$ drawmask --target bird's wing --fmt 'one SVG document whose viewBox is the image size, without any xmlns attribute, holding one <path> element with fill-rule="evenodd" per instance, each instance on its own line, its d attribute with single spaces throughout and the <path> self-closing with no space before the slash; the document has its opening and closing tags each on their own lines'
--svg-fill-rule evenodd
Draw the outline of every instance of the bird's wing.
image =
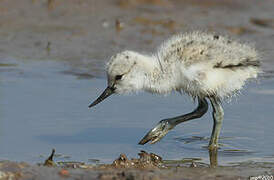
<svg viewBox="0 0 274 180">
<path fill-rule="evenodd" d="M 212 67 L 216 68 L 220 68 L 231 69 L 240 68 L 250 66 L 258 67 L 260 64 L 260 59 L 257 51 L 251 45 L 247 44 L 241 43 L 235 40 L 231 40 L 226 37 L 208 33 L 200 32 L 196 32 L 181 34 L 172 37 L 162 44 L 158 50 L 159 58 L 163 63 L 170 63 L 174 61 L 179 61 L 183 62 L 187 66 L 189 66 L 198 63 L 209 63 Z"/>
</svg>

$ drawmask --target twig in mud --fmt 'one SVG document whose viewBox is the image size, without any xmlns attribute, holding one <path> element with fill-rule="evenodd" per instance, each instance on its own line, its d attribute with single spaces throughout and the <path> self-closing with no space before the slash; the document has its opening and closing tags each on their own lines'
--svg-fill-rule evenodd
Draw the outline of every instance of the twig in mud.
<svg viewBox="0 0 274 180">
<path fill-rule="evenodd" d="M 46 161 L 45 159 L 44 166 L 50 166 L 48 167 L 56 166 L 55 162 L 53 161 L 53 157 L 55 153 L 55 149 L 52 149 L 52 153 L 51 154 L 48 158 Z"/>
</svg>

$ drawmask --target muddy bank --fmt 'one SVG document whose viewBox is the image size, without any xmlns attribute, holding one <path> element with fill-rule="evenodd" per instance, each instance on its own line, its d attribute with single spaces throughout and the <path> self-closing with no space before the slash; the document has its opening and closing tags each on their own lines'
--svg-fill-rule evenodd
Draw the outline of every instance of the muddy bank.
<svg viewBox="0 0 274 180">
<path fill-rule="evenodd" d="M 14 57 L 18 59 L 33 60 L 60 60 L 70 63 L 73 69 L 89 72 L 93 75 L 98 75 L 102 74 L 103 65 L 113 53 L 126 49 L 148 52 L 152 51 L 165 39 L 174 33 L 196 30 L 212 31 L 225 34 L 247 41 L 255 42 L 257 48 L 263 52 L 265 62 L 272 63 L 273 59 L 273 49 L 271 49 L 273 41 L 274 21 L 273 1 L 267 0 L 261 2 L 254 0 L 246 0 L 242 1 L 232 0 L 216 1 L 218 0 L 194 1 L 187 0 L 183 1 L 175 0 L 171 1 L 161 0 L 115 0 L 111 1 L 81 0 L 74 1 L 70 0 L 62 0 L 58 1 L 54 0 L 24 0 L 20 1 L 14 0 L 0 0 L 0 45 L 1 59 L 6 59 L 10 57 Z"/>
<path fill-rule="evenodd" d="M 250 162 L 243 165 L 236 165 L 228 167 L 219 167 L 211 168 L 204 165 L 195 163 L 181 164 L 176 161 L 167 163 L 163 162 L 161 157 L 155 154 L 143 151 L 139 153 L 139 158 L 135 158 L 129 159 L 125 154 L 121 154 L 112 164 L 102 164 L 98 165 L 81 163 L 82 162 L 54 162 L 53 158 L 54 152 L 51 155 L 45 162 L 38 165 L 32 165 L 25 163 L 18 163 L 6 161 L 0 163 L 0 179 L 18 179 L 27 180 L 31 179 L 35 180 L 58 179 L 72 179 L 83 180 L 87 179 L 110 180 L 116 179 L 127 180 L 151 180 L 170 179 L 174 180 L 179 179 L 199 179 L 203 180 L 212 179 L 220 179 L 224 180 L 235 179 L 246 179 L 252 177 L 256 177 L 260 175 L 268 176 L 273 178 L 274 170 L 273 171 L 274 164 L 259 164 L 255 165 Z"/>
<path fill-rule="evenodd" d="M 72 169 L 54 168 L 35 166 L 37 165 L 32 166 L 24 163 L 5 162 L 0 164 L 1 168 L 0 173 L 0 179 L 29 179 L 42 180 L 53 179 L 51 180 L 60 179 L 76 179 L 80 180 L 89 179 L 98 179 L 107 180 L 116 179 L 139 180 L 144 180 L 177 179 L 245 179 L 250 176 L 247 172 L 244 176 L 242 173 L 243 171 L 237 168 L 227 168 L 218 170 L 214 170 L 207 168 L 197 168 L 193 169 L 187 168 L 178 168 L 158 170 L 149 170 L 127 169 L 115 169 L 97 170 L 92 168 L 86 169 L 79 169 L 81 168 Z M 253 174 L 255 173 L 249 170 L 249 173 Z"/>
</svg>

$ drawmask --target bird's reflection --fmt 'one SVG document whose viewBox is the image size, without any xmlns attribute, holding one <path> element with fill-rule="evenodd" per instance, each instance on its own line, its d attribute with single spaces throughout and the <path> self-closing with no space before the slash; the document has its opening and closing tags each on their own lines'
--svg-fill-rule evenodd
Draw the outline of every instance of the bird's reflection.
<svg viewBox="0 0 274 180">
<path fill-rule="evenodd" d="M 209 152 L 210 166 L 211 167 L 213 168 L 218 166 L 218 149 L 216 148 L 214 149 L 209 149 L 208 152 Z"/>
</svg>

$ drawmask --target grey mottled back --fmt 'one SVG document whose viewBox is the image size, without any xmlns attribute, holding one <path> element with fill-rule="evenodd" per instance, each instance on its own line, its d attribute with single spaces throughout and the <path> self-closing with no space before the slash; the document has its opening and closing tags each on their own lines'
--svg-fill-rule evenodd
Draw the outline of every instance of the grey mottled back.
<svg viewBox="0 0 274 180">
<path fill-rule="evenodd" d="M 210 63 L 215 68 L 239 68 L 249 66 L 258 66 L 260 65 L 258 53 L 256 51 L 251 45 L 237 42 L 238 41 L 228 39 L 227 37 L 196 31 L 196 32 L 181 34 L 172 37 L 161 45 L 158 50 L 157 54 L 161 62 L 166 63 L 171 63 L 171 61 L 176 61 L 180 60 L 184 62 L 186 66 L 195 63 L 206 63 Z"/>
</svg>

